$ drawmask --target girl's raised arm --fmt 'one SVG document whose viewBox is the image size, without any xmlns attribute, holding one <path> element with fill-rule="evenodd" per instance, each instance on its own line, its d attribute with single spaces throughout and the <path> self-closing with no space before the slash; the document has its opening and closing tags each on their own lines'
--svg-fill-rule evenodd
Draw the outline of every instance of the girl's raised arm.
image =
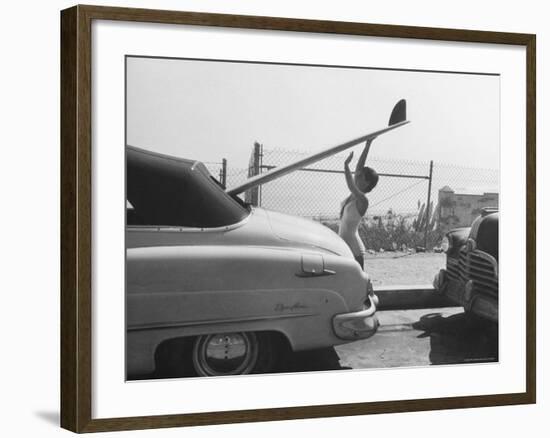
<svg viewBox="0 0 550 438">
<path fill-rule="evenodd" d="M 355 172 L 357 173 L 363 169 L 364 168 L 367 156 L 370 149 L 371 144 L 374 139 L 375 138 L 369 138 L 366 142 L 365 146 L 361 154 L 356 166 Z"/>
<path fill-rule="evenodd" d="M 345 161 L 345 172 L 346 182 L 350 192 L 354 195 L 359 213 L 362 215 L 365 213 L 368 207 L 368 203 L 367 199 L 365 195 L 356 185 L 350 169 L 349 168 L 349 164 L 354 156 L 352 151 Z"/>
</svg>

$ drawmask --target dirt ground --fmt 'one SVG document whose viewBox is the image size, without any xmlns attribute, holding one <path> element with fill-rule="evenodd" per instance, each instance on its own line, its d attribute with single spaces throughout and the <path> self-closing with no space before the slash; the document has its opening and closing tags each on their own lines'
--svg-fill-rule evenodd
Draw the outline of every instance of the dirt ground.
<svg viewBox="0 0 550 438">
<path fill-rule="evenodd" d="M 374 255 L 368 254 L 365 259 L 365 270 L 369 275 L 374 286 L 381 285 L 420 285 L 431 284 L 435 275 L 441 268 L 445 267 L 445 254 L 439 253 L 415 253 L 409 254 L 401 252 L 387 252 L 385 253 L 378 253 Z"/>
</svg>

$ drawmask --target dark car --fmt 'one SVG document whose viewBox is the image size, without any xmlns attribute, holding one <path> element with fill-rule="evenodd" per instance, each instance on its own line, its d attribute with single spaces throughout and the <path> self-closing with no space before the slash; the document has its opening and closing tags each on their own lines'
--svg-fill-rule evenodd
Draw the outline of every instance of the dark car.
<svg viewBox="0 0 550 438">
<path fill-rule="evenodd" d="M 442 269 L 436 276 L 434 280 L 434 288 L 459 305 L 463 306 L 467 315 L 473 318 L 480 318 L 498 323 L 498 290 L 499 286 L 498 271 L 499 245 L 499 214 L 497 208 L 485 208 L 473 222 L 471 227 L 453 229 L 447 233 L 442 246 L 446 248 L 446 269 Z"/>
</svg>

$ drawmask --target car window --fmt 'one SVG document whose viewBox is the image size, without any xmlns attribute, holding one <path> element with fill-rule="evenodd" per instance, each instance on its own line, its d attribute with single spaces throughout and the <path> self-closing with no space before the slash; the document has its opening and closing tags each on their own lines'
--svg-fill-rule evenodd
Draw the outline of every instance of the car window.
<svg viewBox="0 0 550 438">
<path fill-rule="evenodd" d="M 126 163 L 127 167 L 127 225 L 177 226 L 205 228 L 232 225 L 246 218 L 250 211 L 226 193 L 220 185 L 216 183 L 202 163 L 157 154 L 131 147 L 127 147 Z"/>
</svg>

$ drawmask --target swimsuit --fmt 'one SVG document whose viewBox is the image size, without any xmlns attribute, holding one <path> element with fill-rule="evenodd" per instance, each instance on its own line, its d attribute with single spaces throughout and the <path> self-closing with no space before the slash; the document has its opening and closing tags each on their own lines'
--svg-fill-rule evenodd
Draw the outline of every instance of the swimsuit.
<svg viewBox="0 0 550 438">
<path fill-rule="evenodd" d="M 363 268 L 363 260 L 365 251 L 365 247 L 358 233 L 358 228 L 362 218 L 357 209 L 355 200 L 352 199 L 344 206 L 338 233 L 350 248 L 355 258 L 361 265 Z"/>
</svg>

